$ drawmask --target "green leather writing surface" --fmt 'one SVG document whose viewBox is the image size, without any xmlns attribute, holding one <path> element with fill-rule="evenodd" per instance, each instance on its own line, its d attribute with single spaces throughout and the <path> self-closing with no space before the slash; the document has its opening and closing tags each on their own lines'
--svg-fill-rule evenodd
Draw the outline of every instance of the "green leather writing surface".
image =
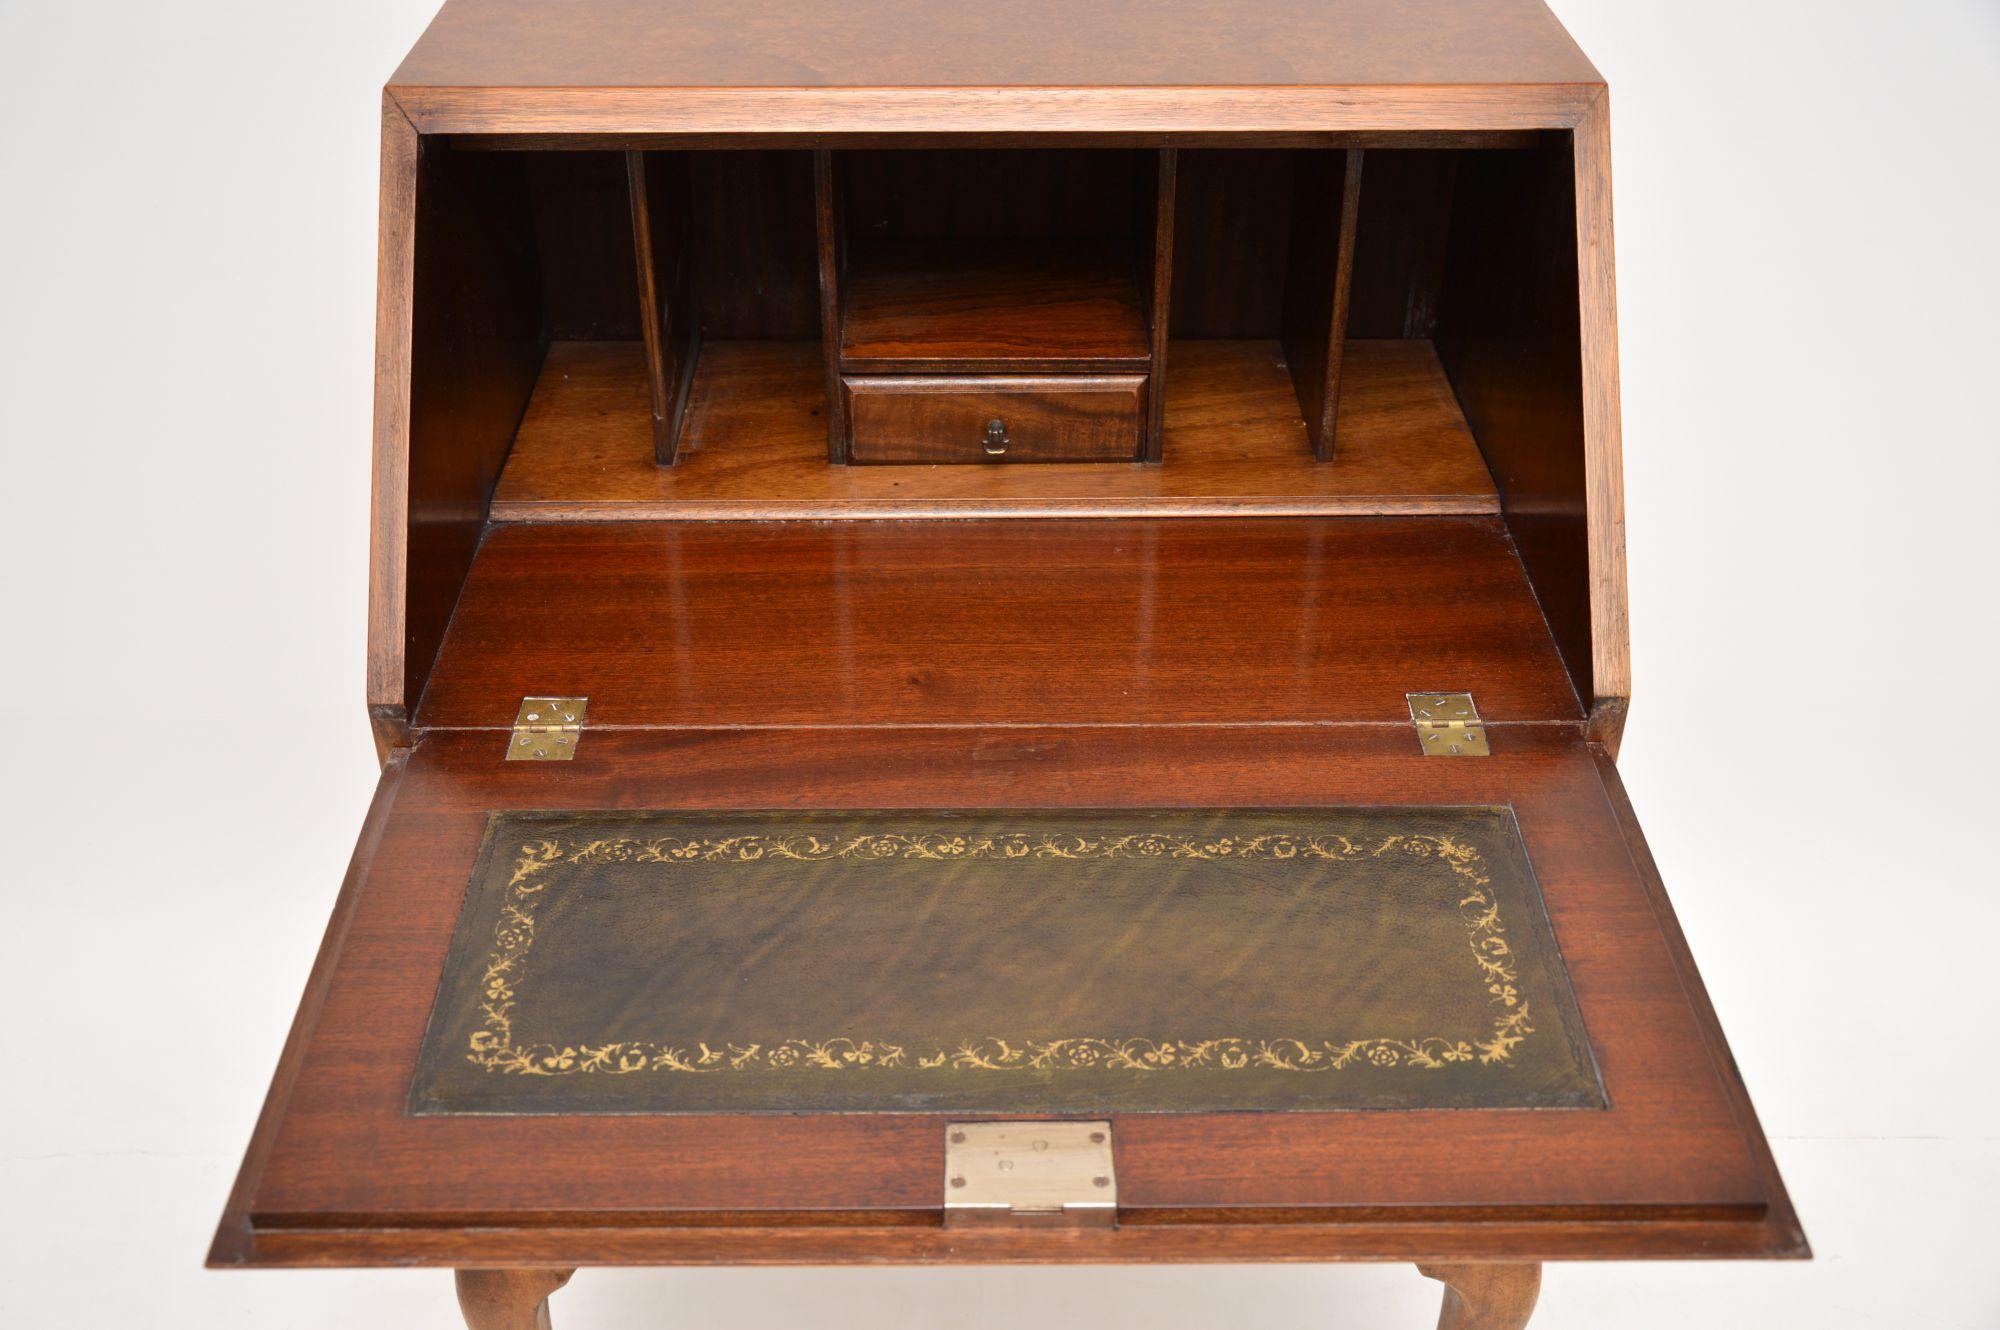
<svg viewBox="0 0 2000 1330">
<path fill-rule="evenodd" d="M 410 1099 L 419 1113 L 613 1113 L 920 1110 L 1003 1113 L 1603 1106 L 1602 1092 L 1545 911 L 1510 811 L 1493 807 L 1226 811 L 493 814 L 447 961 Z"/>
</svg>

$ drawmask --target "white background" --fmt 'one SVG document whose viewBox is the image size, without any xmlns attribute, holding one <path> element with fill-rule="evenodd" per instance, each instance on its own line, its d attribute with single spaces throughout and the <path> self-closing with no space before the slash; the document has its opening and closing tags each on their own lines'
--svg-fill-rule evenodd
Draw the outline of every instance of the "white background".
<svg viewBox="0 0 2000 1330">
<path fill-rule="evenodd" d="M 0 632 L 0 1041 L 0 1322 L 10 1327 L 443 1327 L 455 1324 L 448 1275 L 431 1272 L 204 1272 L 200 1266 L 376 777 L 361 696 L 379 86 L 429 17 L 432 0 L 0 3 L 0 448 L 4 448 Z M 1621 765 L 1819 1258 L 1802 1264 L 1555 1266 L 1537 1327 L 1998 1327 L 2000 840 L 1993 755 L 2000 747 L 1992 533 L 2000 507 L 2000 8 L 1993 0 L 1559 1 L 1557 10 L 1612 83 L 1636 698 Z M 1406 1267 L 1103 1270 L 586 1272 L 555 1304 L 568 1330 L 648 1326 L 983 1330 L 1017 1326 L 1293 1330 L 1430 1325 L 1436 1289 Z"/>
</svg>

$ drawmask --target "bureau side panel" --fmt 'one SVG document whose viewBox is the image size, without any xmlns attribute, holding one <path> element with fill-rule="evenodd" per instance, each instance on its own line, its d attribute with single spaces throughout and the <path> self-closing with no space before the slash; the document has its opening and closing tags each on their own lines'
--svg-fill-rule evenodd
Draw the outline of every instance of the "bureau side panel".
<svg viewBox="0 0 2000 1330">
<path fill-rule="evenodd" d="M 1551 134 L 1537 148 L 1523 151 L 1462 154 L 1457 166 L 1451 231 L 1434 344 L 1500 492 L 1508 528 L 1579 698 L 1586 702 L 1603 691 L 1595 667 L 1590 570 L 1592 519 L 1587 496 L 1587 450 L 1575 188 L 1570 134 Z"/>
<path fill-rule="evenodd" d="M 416 136 L 392 102 L 385 102 L 381 272 L 378 305 L 377 399 L 368 699 L 382 749 L 407 741 L 407 716 L 415 709 L 479 540 L 494 484 L 528 400 L 545 346 L 529 187 L 524 164 L 516 155 L 463 152 Z"/>
</svg>

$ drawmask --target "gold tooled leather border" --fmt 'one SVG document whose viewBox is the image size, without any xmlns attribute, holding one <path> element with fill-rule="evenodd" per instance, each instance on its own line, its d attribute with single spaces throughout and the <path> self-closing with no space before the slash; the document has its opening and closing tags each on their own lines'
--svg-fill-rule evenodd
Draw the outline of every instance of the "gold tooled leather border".
<svg viewBox="0 0 2000 1330">
<path fill-rule="evenodd" d="M 1457 1063 L 1503 1064 L 1532 1032 L 1528 1004 L 1517 991 L 1514 957 L 1478 849 L 1445 836 L 1392 834 L 1371 845 L 1340 836 L 1277 833 L 1248 837 L 1186 837 L 1148 832 L 1097 839 L 1073 834 L 770 836 L 615 838 L 576 843 L 545 840 L 523 844 L 503 901 L 482 980 L 482 1024 L 470 1034 L 468 1060 L 493 1073 L 537 1076 L 900 1068 L 949 1071 L 1110 1069 L 1155 1072 L 1182 1069 L 1336 1071 L 1359 1065 L 1433 1070 Z M 535 904 L 545 898 L 556 866 L 621 862 L 675 865 L 722 862 L 750 865 L 839 860 L 1091 859 L 1355 861 L 1398 853 L 1435 858 L 1449 867 L 1464 893 L 1458 904 L 1478 978 L 1498 1012 L 1489 1038 L 1374 1036 L 1349 1040 L 1226 1036 L 1189 1040 L 1081 1035 L 1044 1041 L 982 1036 L 926 1053 L 871 1039 L 789 1037 L 749 1044 L 691 1041 L 678 1046 L 643 1041 L 516 1045 L 512 1030 L 516 977 L 535 939 Z"/>
</svg>

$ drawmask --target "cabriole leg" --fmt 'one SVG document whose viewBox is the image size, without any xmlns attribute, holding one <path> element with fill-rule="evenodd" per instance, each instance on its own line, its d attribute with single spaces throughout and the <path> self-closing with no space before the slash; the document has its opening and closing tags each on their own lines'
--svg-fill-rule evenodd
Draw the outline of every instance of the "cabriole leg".
<svg viewBox="0 0 2000 1330">
<path fill-rule="evenodd" d="M 574 1270 L 536 1269 L 478 1270 L 461 1269 L 455 1272 L 458 1299 L 468 1330 L 551 1330 L 548 1297 L 567 1283 Z"/>
<path fill-rule="evenodd" d="M 1537 1302 L 1542 1271 L 1539 1263 L 1477 1263 L 1473 1264 L 1418 1265 L 1419 1272 L 1446 1285 L 1438 1330 L 1521 1330 L 1526 1326 Z"/>
</svg>

